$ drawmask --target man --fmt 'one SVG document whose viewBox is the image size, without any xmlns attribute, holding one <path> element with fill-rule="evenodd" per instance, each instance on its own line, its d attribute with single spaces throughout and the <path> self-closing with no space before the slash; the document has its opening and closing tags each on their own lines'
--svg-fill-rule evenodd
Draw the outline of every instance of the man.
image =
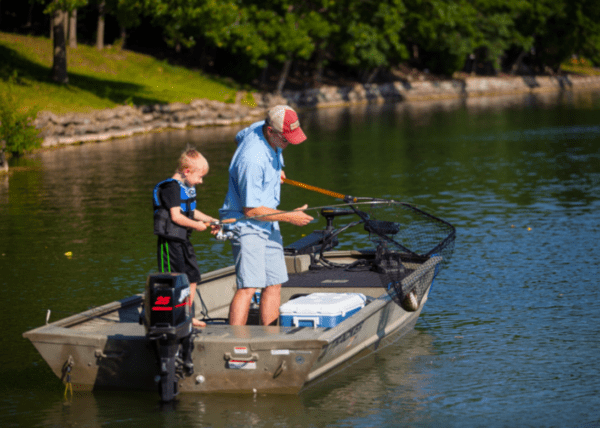
<svg viewBox="0 0 600 428">
<path fill-rule="evenodd" d="M 279 313 L 281 284 L 288 280 L 281 235 L 278 222 L 283 221 L 299 226 L 307 225 L 313 218 L 302 211 L 307 205 L 303 206 L 292 212 L 283 212 L 277 209 L 280 202 L 280 188 L 284 177 L 282 151 L 290 144 L 296 145 L 305 141 L 306 137 L 300 126 L 296 112 L 288 106 L 279 105 L 269 110 L 266 119 L 255 123 L 239 132 L 236 136 L 238 147 L 232 159 L 229 169 L 229 188 L 223 206 L 219 211 L 221 220 L 237 219 L 229 228 L 233 233 L 231 241 L 236 270 L 237 290 L 231 303 L 229 321 L 231 325 L 246 325 L 252 298 L 257 289 L 262 289 L 259 316 L 262 325 L 270 325 L 278 319 Z M 247 219 L 256 216 L 262 216 L 256 219 Z"/>
</svg>

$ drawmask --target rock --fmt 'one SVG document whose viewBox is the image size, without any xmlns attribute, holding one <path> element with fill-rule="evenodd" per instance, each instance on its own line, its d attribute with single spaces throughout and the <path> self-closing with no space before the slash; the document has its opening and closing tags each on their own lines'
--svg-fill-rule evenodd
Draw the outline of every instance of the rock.
<svg viewBox="0 0 600 428">
<path fill-rule="evenodd" d="M 581 77 L 577 76 L 532 76 L 493 78 L 477 77 L 456 78 L 444 81 L 414 80 L 409 74 L 404 80 L 381 84 L 358 84 L 343 87 L 325 86 L 298 91 L 284 91 L 281 95 L 266 93 L 251 93 L 255 104 L 253 108 L 245 102 L 247 95 L 243 90 L 236 94 L 236 103 L 226 103 L 214 100 L 194 99 L 188 104 L 178 102 L 164 105 L 158 104 L 135 107 L 126 105 L 85 114 L 79 113 L 58 115 L 45 111 L 38 113 L 34 123 L 43 139 L 43 147 L 85 141 L 101 141 L 158 129 L 212 126 L 225 126 L 263 119 L 267 109 L 278 104 L 288 104 L 298 109 L 369 102 L 434 100 L 451 98 L 460 99 L 476 99 L 483 95 L 500 95 L 531 92 L 568 90 L 582 88 L 600 87 L 600 76 Z"/>
</svg>

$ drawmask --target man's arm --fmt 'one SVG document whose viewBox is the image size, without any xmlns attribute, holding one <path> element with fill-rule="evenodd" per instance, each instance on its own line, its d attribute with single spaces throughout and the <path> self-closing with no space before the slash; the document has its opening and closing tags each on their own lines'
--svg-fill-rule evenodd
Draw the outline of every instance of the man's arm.
<svg viewBox="0 0 600 428">
<path fill-rule="evenodd" d="M 304 226 L 314 219 L 303 211 L 301 211 L 308 207 L 306 204 L 294 211 L 281 211 L 262 206 L 253 208 L 244 208 L 244 214 L 246 217 L 263 216 L 257 220 L 264 221 L 278 221 L 290 223 L 297 226 Z"/>
</svg>

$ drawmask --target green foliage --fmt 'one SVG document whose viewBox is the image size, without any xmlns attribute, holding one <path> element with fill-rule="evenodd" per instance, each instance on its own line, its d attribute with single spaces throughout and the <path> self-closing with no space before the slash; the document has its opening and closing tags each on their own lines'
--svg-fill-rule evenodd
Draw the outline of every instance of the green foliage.
<svg viewBox="0 0 600 428">
<path fill-rule="evenodd" d="M 59 10 L 70 12 L 78 8 L 85 6 L 88 2 L 88 0 L 36 0 L 40 2 L 40 3 L 47 4 L 46 8 L 44 12 L 50 15 L 56 11 Z"/>
<path fill-rule="evenodd" d="M 549 67 L 556 70 L 573 55 L 586 57 L 595 64 L 600 64 L 600 0 L 313 0 L 309 1 L 281 0 L 105 0 L 108 14 L 114 15 L 122 28 L 133 28 L 145 21 L 151 21 L 154 27 L 160 29 L 168 45 L 179 50 L 204 44 L 202 54 L 223 61 L 219 66 L 235 59 L 233 66 L 255 76 L 267 66 L 283 66 L 286 71 L 293 60 L 313 67 L 314 76 L 323 75 L 324 65 L 333 65 L 365 76 L 410 60 L 411 65 L 438 74 L 450 75 L 462 69 L 467 58 L 472 57 L 498 71 L 503 67 L 516 70 L 515 64 L 526 64 L 531 70 L 544 71 Z M 57 9 L 97 8 L 97 0 L 30 0 L 45 4 L 47 14 Z"/>
<path fill-rule="evenodd" d="M 13 155 L 18 156 L 41 145 L 41 140 L 38 136 L 39 132 L 33 125 L 33 121 L 38 111 L 37 109 L 31 109 L 27 111 L 21 111 L 19 103 L 13 91 L 13 87 L 18 79 L 16 71 L 7 84 L 0 93 L 0 140 L 5 141 L 7 151 Z"/>
<path fill-rule="evenodd" d="M 45 110 L 58 114 L 64 114 L 70 112 L 87 112 L 97 109 L 110 108 L 130 102 L 136 105 L 159 104 L 177 102 L 187 103 L 200 98 L 222 101 L 230 94 L 234 94 L 241 88 L 229 81 L 221 80 L 198 71 L 170 65 L 165 61 L 160 61 L 153 57 L 125 50 L 109 49 L 99 51 L 92 46 L 80 44 L 77 49 L 69 50 L 69 68 L 71 73 L 68 85 L 54 85 L 48 77 L 52 61 L 52 43 L 46 38 L 31 37 L 0 33 L 0 93 L 4 90 L 7 83 L 14 70 L 18 70 L 19 82 L 11 88 L 13 93 L 20 101 L 22 108 L 32 108 L 34 104 Z"/>
</svg>

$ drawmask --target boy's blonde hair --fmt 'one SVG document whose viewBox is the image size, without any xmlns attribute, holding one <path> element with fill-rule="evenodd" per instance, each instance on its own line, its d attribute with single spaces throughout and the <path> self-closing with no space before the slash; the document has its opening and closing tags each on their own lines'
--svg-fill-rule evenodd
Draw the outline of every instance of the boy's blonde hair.
<svg viewBox="0 0 600 428">
<path fill-rule="evenodd" d="M 202 154 L 193 148 L 188 148 L 180 155 L 179 162 L 177 172 L 182 173 L 185 169 L 189 168 L 191 169 L 196 168 L 200 169 L 205 168 L 208 173 L 209 166 L 207 161 Z"/>
</svg>

